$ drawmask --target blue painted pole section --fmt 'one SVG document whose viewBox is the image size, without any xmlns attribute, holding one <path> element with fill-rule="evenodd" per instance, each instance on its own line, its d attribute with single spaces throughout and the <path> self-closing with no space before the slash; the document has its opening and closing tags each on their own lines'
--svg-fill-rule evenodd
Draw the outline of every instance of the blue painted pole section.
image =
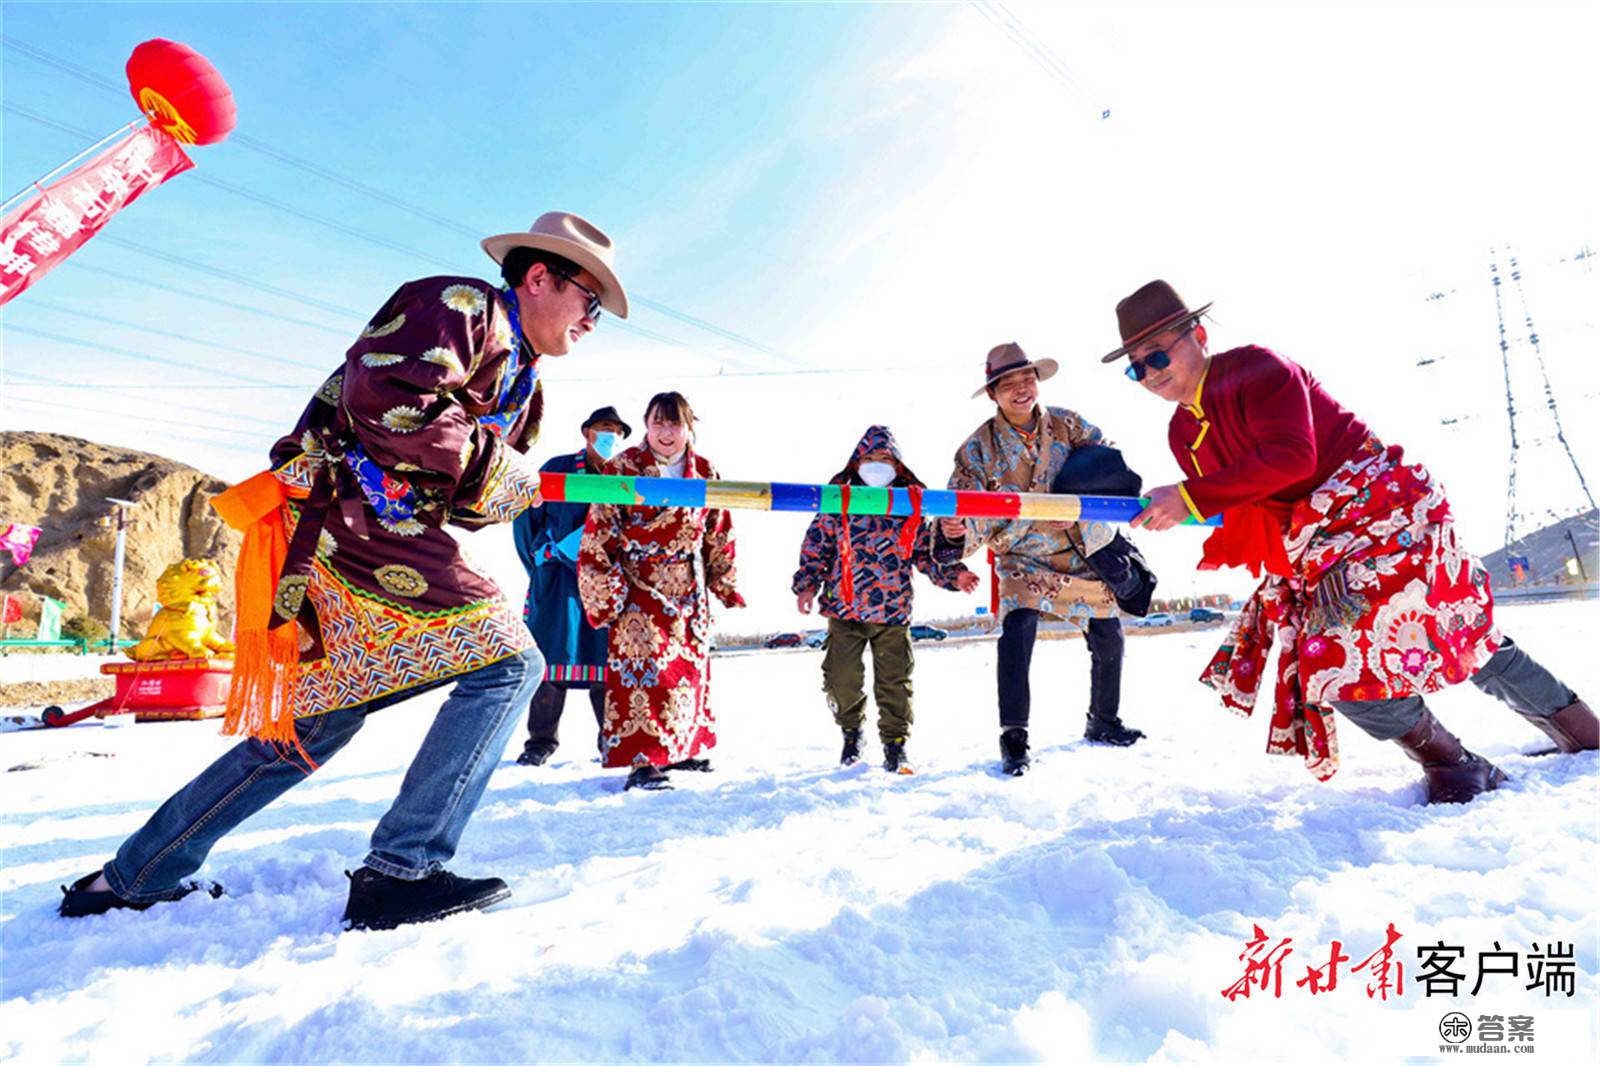
<svg viewBox="0 0 1600 1066">
<path fill-rule="evenodd" d="M 772 487 L 772 510 L 777 511 L 795 511 L 818 512 L 820 504 L 820 486 L 813 485 L 773 482 Z"/>
<path fill-rule="evenodd" d="M 705 504 L 705 481 L 697 479 L 635 477 L 634 482 L 635 491 L 642 503 L 653 506 L 670 507 L 703 508 Z"/>
</svg>

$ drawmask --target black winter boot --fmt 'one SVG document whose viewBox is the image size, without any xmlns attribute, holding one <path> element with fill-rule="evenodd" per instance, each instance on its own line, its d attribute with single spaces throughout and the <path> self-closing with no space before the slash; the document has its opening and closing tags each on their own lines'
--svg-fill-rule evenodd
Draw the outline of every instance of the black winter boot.
<svg viewBox="0 0 1600 1066">
<path fill-rule="evenodd" d="M 364 866 L 353 873 L 348 872 L 350 891 L 343 920 L 346 930 L 388 930 L 402 925 L 439 920 L 457 913 L 485 908 L 509 898 L 511 893 L 505 882 L 498 878 L 465 879 L 442 869 L 419 881 L 392 877 Z"/>
<path fill-rule="evenodd" d="M 1143 732 L 1124 725 L 1118 718 L 1102 719 L 1089 717 L 1083 737 L 1092 743 L 1119 746 L 1129 746 L 1146 736 Z"/>
<path fill-rule="evenodd" d="M 861 761 L 861 731 L 857 729 L 843 729 L 843 747 L 840 760 L 840 766 L 851 766 Z"/>
<path fill-rule="evenodd" d="M 1028 735 L 1026 728 L 1014 727 L 1003 731 L 1000 738 L 1000 746 L 1002 758 L 1002 773 L 1012 776 L 1022 776 L 1030 766 Z"/>
<path fill-rule="evenodd" d="M 521 752 L 515 761 L 518 765 L 533 766 L 542 766 L 553 756 L 553 749 L 542 747 L 528 747 Z"/>
<path fill-rule="evenodd" d="M 71 886 L 61 886 L 64 896 L 58 907 L 60 917 L 75 918 L 103 914 L 115 909 L 146 910 L 158 903 L 178 900 L 196 891 L 203 891 L 213 898 L 219 898 L 223 893 L 222 885 L 212 882 L 187 881 L 160 900 L 144 901 L 128 901 L 109 891 L 89 891 L 89 886 L 99 878 L 101 871 L 97 870 L 75 881 Z"/>
<path fill-rule="evenodd" d="M 712 772 L 713 768 L 708 758 L 689 758 L 675 763 L 668 764 L 663 770 L 672 771 Z"/>
<path fill-rule="evenodd" d="M 883 742 L 884 754 L 884 768 L 893 773 L 908 775 L 914 774 L 914 769 L 907 758 L 905 751 L 906 741 L 903 737 Z"/>
<path fill-rule="evenodd" d="M 624 785 L 625 790 L 637 788 L 648 790 L 669 790 L 673 788 L 664 769 L 648 764 L 633 767 Z"/>
</svg>

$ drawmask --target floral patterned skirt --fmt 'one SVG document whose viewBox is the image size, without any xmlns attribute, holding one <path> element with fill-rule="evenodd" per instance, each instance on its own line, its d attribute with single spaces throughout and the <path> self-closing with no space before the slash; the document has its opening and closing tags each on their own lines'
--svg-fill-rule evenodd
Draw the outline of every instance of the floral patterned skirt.
<svg viewBox="0 0 1600 1066">
<path fill-rule="evenodd" d="M 630 559 L 627 601 L 609 629 L 604 722 L 602 728 L 604 766 L 614 768 L 651 764 L 661 767 L 693 757 L 716 745 L 716 723 L 709 704 L 710 621 L 705 596 L 696 579 L 693 559 L 680 558 L 645 563 Z"/>
<path fill-rule="evenodd" d="M 1199 680 L 1217 690 L 1225 706 L 1247 715 L 1252 711 L 1273 641 L 1281 645 L 1273 717 L 1267 749 L 1273 754 L 1299 754 L 1318 779 L 1330 778 L 1339 764 L 1332 702 L 1390 699 L 1431 693 L 1469 678 L 1499 646 L 1488 573 L 1477 558 L 1458 545 L 1445 491 L 1420 464 L 1402 465 L 1402 448 L 1384 446 L 1374 439 L 1294 508 L 1284 542 L 1293 576 L 1269 576 L 1259 587 Z"/>
</svg>

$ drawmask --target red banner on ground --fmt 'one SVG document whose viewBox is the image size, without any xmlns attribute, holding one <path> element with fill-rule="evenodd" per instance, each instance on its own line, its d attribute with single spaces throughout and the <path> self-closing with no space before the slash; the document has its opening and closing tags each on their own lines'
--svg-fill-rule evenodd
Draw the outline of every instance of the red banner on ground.
<svg viewBox="0 0 1600 1066">
<path fill-rule="evenodd" d="M 40 187 L 0 222 L 0 305 L 18 295 L 92 237 L 116 212 L 162 181 L 193 166 L 174 138 L 161 130 L 145 125 L 45 187 Z"/>
</svg>

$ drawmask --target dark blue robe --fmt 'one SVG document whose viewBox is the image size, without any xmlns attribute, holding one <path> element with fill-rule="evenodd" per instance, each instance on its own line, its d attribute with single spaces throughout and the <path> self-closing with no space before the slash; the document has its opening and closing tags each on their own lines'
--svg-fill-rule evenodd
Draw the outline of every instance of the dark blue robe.
<svg viewBox="0 0 1600 1066">
<path fill-rule="evenodd" d="M 516 548 L 531 577 L 524 615 L 527 625 L 546 660 L 545 681 L 563 685 L 604 683 L 607 651 L 607 633 L 588 624 L 578 593 L 576 562 L 559 554 L 540 562 L 564 538 L 584 528 L 588 505 L 550 502 L 524 511 L 514 521 L 513 530 Z M 540 469 L 546 472 L 585 473 L 585 451 L 550 458 Z"/>
</svg>

